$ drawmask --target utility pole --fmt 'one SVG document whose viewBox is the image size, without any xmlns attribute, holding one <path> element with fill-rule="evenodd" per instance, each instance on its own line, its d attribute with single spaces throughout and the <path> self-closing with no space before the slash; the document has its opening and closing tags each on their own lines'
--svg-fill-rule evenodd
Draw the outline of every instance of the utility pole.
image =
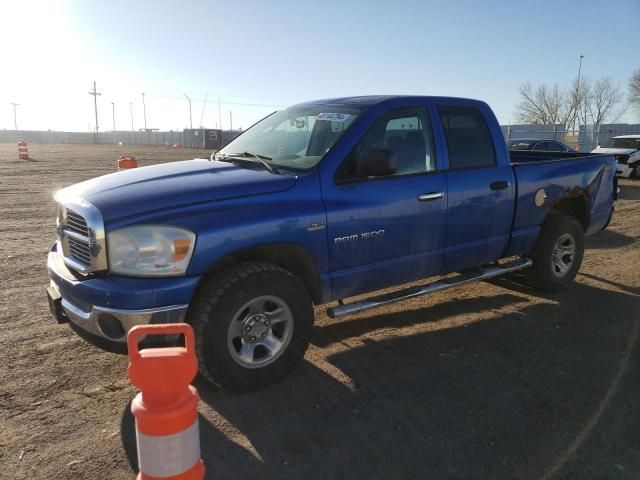
<svg viewBox="0 0 640 480">
<path fill-rule="evenodd" d="M 94 81 L 93 90 L 88 93 L 94 97 L 95 124 L 95 130 L 96 134 L 97 134 L 99 130 L 98 119 L 97 100 L 97 96 L 99 96 L 102 94 L 97 92 L 96 87 L 96 81 Z"/>
<path fill-rule="evenodd" d="M 221 107 L 220 96 L 218 96 L 218 101 L 219 119 L 219 127 L 221 131 L 222 129 L 222 124 Z"/>
<path fill-rule="evenodd" d="M 192 116 L 192 109 L 191 100 L 187 94 L 184 94 L 184 96 L 187 100 L 189 104 L 189 109 L 190 125 L 190 129 L 193 129 Z"/>
<path fill-rule="evenodd" d="M 131 130 L 133 133 L 134 129 L 134 125 L 133 108 L 133 103 L 131 102 L 129 103 L 130 107 L 131 125 Z"/>
<path fill-rule="evenodd" d="M 17 120 L 16 107 L 20 105 L 20 104 L 12 102 L 9 103 L 13 106 L 14 118 L 14 127 L 17 132 L 18 129 L 17 124 Z"/>
<path fill-rule="evenodd" d="M 229 113 L 230 121 L 230 130 L 233 131 L 232 116 L 232 112 L 230 109 Z"/>
<path fill-rule="evenodd" d="M 143 108 L 144 124 L 144 128 L 145 132 L 147 130 L 146 113 L 145 94 L 146 93 L 142 92 L 142 96 Z"/>
</svg>

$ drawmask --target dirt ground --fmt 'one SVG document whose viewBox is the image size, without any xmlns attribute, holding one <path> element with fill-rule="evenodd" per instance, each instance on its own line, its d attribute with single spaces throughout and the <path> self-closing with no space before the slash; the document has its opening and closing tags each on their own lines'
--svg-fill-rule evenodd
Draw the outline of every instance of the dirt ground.
<svg viewBox="0 0 640 480">
<path fill-rule="evenodd" d="M 521 287 L 512 278 L 485 282 L 333 321 L 318 307 L 316 328 L 305 362 L 283 382 L 259 393 L 238 395 L 218 391 L 199 380 L 202 454 L 211 479 L 550 479 L 640 479 L 640 283 L 640 181 L 623 180 L 614 220 L 609 229 L 589 238 L 584 263 L 575 285 L 555 295 L 544 294 Z M 30 145 L 33 161 L 17 161 L 15 145 L 0 145 L 0 479 L 132 479 L 136 468 L 135 437 L 129 404 L 135 393 L 126 378 L 127 358 L 93 348 L 64 325 L 57 325 L 49 313 L 45 293 L 47 284 L 46 253 L 54 237 L 54 190 L 113 170 L 119 153 L 135 154 L 142 165 L 193 157 L 195 152 L 158 148 L 63 145 Z"/>
</svg>

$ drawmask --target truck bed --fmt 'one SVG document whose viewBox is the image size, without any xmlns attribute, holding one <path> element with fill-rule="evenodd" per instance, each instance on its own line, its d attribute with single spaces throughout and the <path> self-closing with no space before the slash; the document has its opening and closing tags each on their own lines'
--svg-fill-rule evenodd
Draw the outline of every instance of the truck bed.
<svg viewBox="0 0 640 480">
<path fill-rule="evenodd" d="M 590 157 L 601 158 L 602 154 L 593 154 L 585 152 L 551 152 L 539 151 L 517 150 L 509 150 L 510 161 L 514 165 L 522 165 L 532 163 L 551 162 L 576 159 L 578 158 L 585 159 Z"/>
<path fill-rule="evenodd" d="M 516 206 L 513 225 L 512 248 L 517 251 L 519 240 L 527 244 L 535 238 L 549 208 L 553 207 L 557 201 L 570 197 L 575 199 L 575 208 L 583 207 L 581 221 L 587 235 L 594 233 L 605 227 L 611 215 L 611 206 L 616 197 L 615 158 L 611 155 L 607 155 L 573 152 L 509 151 L 511 163 L 516 180 L 517 190 Z M 543 190 L 545 200 L 543 205 L 537 207 L 535 197 L 539 190 Z"/>
</svg>

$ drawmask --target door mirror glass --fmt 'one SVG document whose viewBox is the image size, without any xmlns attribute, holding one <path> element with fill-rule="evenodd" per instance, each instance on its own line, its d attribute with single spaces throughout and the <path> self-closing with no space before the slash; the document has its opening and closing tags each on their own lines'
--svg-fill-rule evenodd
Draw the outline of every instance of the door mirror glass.
<svg viewBox="0 0 640 480">
<path fill-rule="evenodd" d="M 355 171 L 356 177 L 376 177 L 389 175 L 393 175 L 396 171 L 396 159 L 394 154 L 391 150 L 375 148 L 363 150 L 356 159 Z"/>
</svg>

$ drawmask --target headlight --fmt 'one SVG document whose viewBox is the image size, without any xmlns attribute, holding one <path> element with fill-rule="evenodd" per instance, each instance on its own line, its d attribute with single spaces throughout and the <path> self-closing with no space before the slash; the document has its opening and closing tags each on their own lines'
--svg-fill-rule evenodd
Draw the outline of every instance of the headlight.
<svg viewBox="0 0 640 480">
<path fill-rule="evenodd" d="M 122 228 L 108 233 L 107 237 L 109 268 L 112 273 L 135 276 L 176 276 L 185 274 L 193 252 L 196 235 L 191 231 L 175 227 L 145 225 Z"/>
</svg>

